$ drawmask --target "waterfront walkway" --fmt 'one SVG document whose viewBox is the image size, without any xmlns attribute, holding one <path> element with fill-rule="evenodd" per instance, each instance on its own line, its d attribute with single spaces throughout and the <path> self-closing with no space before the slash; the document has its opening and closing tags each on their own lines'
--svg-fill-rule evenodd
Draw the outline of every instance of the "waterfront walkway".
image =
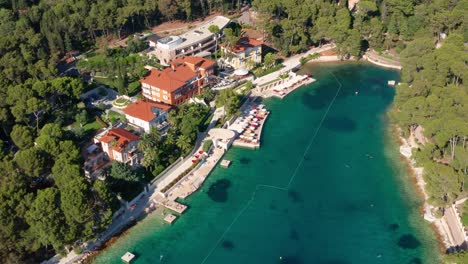
<svg viewBox="0 0 468 264">
<path fill-rule="evenodd" d="M 374 51 L 372 50 L 368 50 L 363 57 L 365 59 L 370 62 L 374 64 L 382 67 L 396 69 L 401 70 L 402 68 L 400 61 L 396 60 L 393 60 L 382 56 L 378 54 Z"/>
<path fill-rule="evenodd" d="M 320 53 L 329 50 L 333 49 L 335 46 L 334 44 L 328 44 L 321 47 L 313 48 L 304 53 L 298 54 L 285 59 L 283 63 L 284 67 L 279 70 L 269 74 L 256 79 L 253 82 L 254 85 L 260 86 L 278 79 L 281 74 L 288 72 L 295 68 L 297 68 L 301 66 L 300 59 L 309 55 L 316 53 Z"/>
</svg>

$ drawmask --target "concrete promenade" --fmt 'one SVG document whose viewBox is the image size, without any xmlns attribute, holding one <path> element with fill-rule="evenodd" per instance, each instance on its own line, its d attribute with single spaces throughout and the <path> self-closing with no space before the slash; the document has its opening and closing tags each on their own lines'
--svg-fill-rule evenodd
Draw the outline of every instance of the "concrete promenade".
<svg viewBox="0 0 468 264">
<path fill-rule="evenodd" d="M 401 63 L 398 61 L 389 59 L 377 54 L 377 53 L 371 50 L 369 50 L 364 54 L 363 58 L 370 62 L 374 64 L 382 67 L 400 70 L 402 69 Z"/>
<path fill-rule="evenodd" d="M 285 59 L 283 63 L 284 67 L 274 72 L 256 79 L 252 83 L 258 86 L 272 81 L 278 78 L 281 74 L 289 71 L 293 69 L 301 66 L 300 59 L 314 53 L 320 53 L 334 48 L 336 46 L 333 44 L 328 44 L 321 47 L 313 48 L 308 51 L 304 53 L 298 54 Z"/>
</svg>

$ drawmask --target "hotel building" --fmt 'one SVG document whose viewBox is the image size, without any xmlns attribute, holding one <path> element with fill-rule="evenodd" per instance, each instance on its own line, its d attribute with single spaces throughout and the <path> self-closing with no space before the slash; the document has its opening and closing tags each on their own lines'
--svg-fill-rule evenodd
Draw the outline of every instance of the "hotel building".
<svg viewBox="0 0 468 264">
<path fill-rule="evenodd" d="M 175 58 L 185 56 L 193 56 L 204 57 L 210 55 L 210 52 L 215 50 L 216 43 L 220 36 L 209 31 L 209 27 L 212 25 L 218 26 L 221 32 L 230 22 L 228 18 L 221 16 L 217 16 L 200 26 L 187 32 L 178 36 L 170 36 L 158 39 L 154 35 L 148 38 L 150 47 L 154 47 L 154 51 L 149 54 L 155 55 L 159 59 L 161 64 L 166 65 Z"/>
<path fill-rule="evenodd" d="M 170 67 L 163 70 L 154 69 L 144 78 L 140 81 L 142 85 L 142 95 L 155 102 L 160 102 L 171 105 L 179 105 L 183 103 L 188 99 L 201 93 L 202 88 L 207 84 L 207 79 L 214 74 L 214 68 L 215 62 L 210 60 L 198 57 L 181 57 L 170 62 Z"/>
</svg>

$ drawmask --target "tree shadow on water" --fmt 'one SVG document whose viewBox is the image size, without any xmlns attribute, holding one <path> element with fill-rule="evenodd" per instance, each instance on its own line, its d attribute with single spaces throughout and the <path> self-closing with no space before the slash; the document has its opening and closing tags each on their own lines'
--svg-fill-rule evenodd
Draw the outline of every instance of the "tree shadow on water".
<svg viewBox="0 0 468 264">
<path fill-rule="evenodd" d="M 394 232 L 398 230 L 399 226 L 397 223 L 393 223 L 389 225 L 389 230 Z"/>
<path fill-rule="evenodd" d="M 407 249 L 414 249 L 418 248 L 421 244 L 421 243 L 416 237 L 411 234 L 404 234 L 399 238 L 398 243 L 397 243 L 400 248 Z"/>
<path fill-rule="evenodd" d="M 220 179 L 215 182 L 210 186 L 208 191 L 207 193 L 208 195 L 213 201 L 218 202 L 226 202 L 228 199 L 228 193 L 227 191 L 231 184 L 231 181 L 227 179 Z"/>
<path fill-rule="evenodd" d="M 240 163 L 244 165 L 246 165 L 250 163 L 251 161 L 251 159 L 243 157 L 241 158 L 240 159 Z"/>
<path fill-rule="evenodd" d="M 294 190 L 289 190 L 288 192 L 288 196 L 290 200 L 294 203 L 299 203 L 303 201 L 301 196 L 300 193 Z"/>
<path fill-rule="evenodd" d="M 222 247 L 227 250 L 232 250 L 234 247 L 234 243 L 232 241 L 228 240 L 224 240 L 222 243 Z"/>
<path fill-rule="evenodd" d="M 323 124 L 327 129 L 338 132 L 351 132 L 355 130 L 357 126 L 355 121 L 347 117 L 330 117 L 326 118 Z"/>
</svg>

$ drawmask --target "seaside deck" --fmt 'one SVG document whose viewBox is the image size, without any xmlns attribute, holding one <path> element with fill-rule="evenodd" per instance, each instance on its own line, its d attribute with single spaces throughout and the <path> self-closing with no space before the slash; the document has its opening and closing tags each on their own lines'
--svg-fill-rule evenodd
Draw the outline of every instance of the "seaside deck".
<svg viewBox="0 0 468 264">
<path fill-rule="evenodd" d="M 131 262 L 135 257 L 135 255 L 129 252 L 127 252 L 121 257 L 122 261 L 124 261 L 126 263 L 131 263 Z"/>
<path fill-rule="evenodd" d="M 297 89 L 305 85 L 315 82 L 316 80 L 308 75 L 300 75 L 293 72 L 288 72 L 287 77 L 279 78 L 276 79 L 258 86 L 252 90 L 252 95 L 259 96 L 264 98 L 275 97 L 282 99 Z"/>
<path fill-rule="evenodd" d="M 221 159 L 225 152 L 225 150 L 219 147 L 213 147 L 208 156 L 202 165 L 196 170 L 189 174 L 187 178 L 182 181 L 179 186 L 172 191 L 169 195 L 169 199 L 174 199 L 179 198 L 184 199 L 192 194 L 198 190 L 210 173 Z"/>
<path fill-rule="evenodd" d="M 166 208 L 178 213 L 181 214 L 187 209 L 187 206 L 183 204 L 176 202 L 176 201 L 164 198 L 164 197 L 159 196 L 154 199 L 155 202 L 160 204 Z"/>
<path fill-rule="evenodd" d="M 315 82 L 316 80 L 308 76 L 302 75 L 299 79 L 295 79 L 276 88 L 272 89 L 273 93 L 272 96 L 282 99 L 300 87 L 304 85 L 306 85 Z"/>
<path fill-rule="evenodd" d="M 221 166 L 225 168 L 228 168 L 230 166 L 231 162 L 232 161 L 228 160 L 223 159 L 221 162 Z"/>
<path fill-rule="evenodd" d="M 228 128 L 235 131 L 240 134 L 239 136 L 233 143 L 234 146 L 243 147 L 252 149 L 256 149 L 260 147 L 260 142 L 263 126 L 268 117 L 270 113 L 264 107 L 261 103 L 260 105 L 252 104 L 250 107 L 243 111 L 241 116 Z M 251 109 L 250 111 L 247 109 Z"/>
<path fill-rule="evenodd" d="M 170 224 L 172 224 L 177 218 L 176 216 L 172 214 L 169 214 L 164 217 L 164 221 Z"/>
</svg>

